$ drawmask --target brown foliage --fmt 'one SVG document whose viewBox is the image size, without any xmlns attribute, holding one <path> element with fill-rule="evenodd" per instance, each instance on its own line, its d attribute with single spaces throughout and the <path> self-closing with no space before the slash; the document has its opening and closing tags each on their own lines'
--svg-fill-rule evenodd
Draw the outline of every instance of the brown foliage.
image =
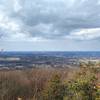
<svg viewBox="0 0 100 100">
<path fill-rule="evenodd" d="M 24 70 L 20 70 L 4 71 L 0 71 L 0 100 L 17 100 L 18 98 L 19 97 L 24 99 L 25 100 L 30 100 L 30 98 L 34 98 L 35 99 L 40 97 L 41 93 L 42 89 L 43 90 L 47 83 L 55 73 L 61 74 L 61 76 L 62 80 L 66 79 L 67 75 L 69 77 L 68 73 L 70 72 L 70 69 L 55 69 L 51 68 L 47 69 L 44 69 L 40 68 L 42 69 L 38 69 Z"/>
</svg>

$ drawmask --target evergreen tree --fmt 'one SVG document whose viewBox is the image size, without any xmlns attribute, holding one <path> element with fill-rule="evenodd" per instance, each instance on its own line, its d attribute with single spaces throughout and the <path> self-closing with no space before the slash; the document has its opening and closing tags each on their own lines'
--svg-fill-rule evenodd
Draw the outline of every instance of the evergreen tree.
<svg viewBox="0 0 100 100">
<path fill-rule="evenodd" d="M 43 100 L 63 100 L 64 94 L 64 86 L 62 84 L 60 75 L 57 74 L 52 77 L 52 78 L 49 82 L 47 87 L 46 88 L 43 92 L 43 98 L 44 96 Z"/>
</svg>

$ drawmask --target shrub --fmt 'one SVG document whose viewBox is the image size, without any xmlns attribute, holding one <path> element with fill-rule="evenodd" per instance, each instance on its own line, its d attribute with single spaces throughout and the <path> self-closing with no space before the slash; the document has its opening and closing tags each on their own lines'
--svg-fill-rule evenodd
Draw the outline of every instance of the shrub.
<svg viewBox="0 0 100 100">
<path fill-rule="evenodd" d="M 63 100 L 64 94 L 64 87 L 61 81 L 60 75 L 56 75 L 58 74 L 54 75 L 50 81 L 49 80 L 48 86 L 44 89 L 43 94 L 43 100 Z"/>
</svg>

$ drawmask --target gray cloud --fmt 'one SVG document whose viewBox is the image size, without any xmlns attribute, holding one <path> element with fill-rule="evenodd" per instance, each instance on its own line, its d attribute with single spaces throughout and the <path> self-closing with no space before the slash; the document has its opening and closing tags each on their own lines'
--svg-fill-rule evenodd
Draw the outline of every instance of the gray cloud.
<svg viewBox="0 0 100 100">
<path fill-rule="evenodd" d="M 16 40 L 19 38 L 23 38 L 28 39 L 32 38 L 57 39 L 71 38 L 72 39 L 80 39 L 84 40 L 86 38 L 83 38 L 85 33 L 85 36 L 91 36 L 92 34 L 92 38 L 89 37 L 89 39 L 93 39 L 98 38 L 100 37 L 98 28 L 100 28 L 100 0 L 8 0 L 0 0 L 0 37 Z M 89 30 L 94 29 L 94 28 L 98 30 L 91 33 L 91 31 L 86 31 L 79 35 L 72 33 L 78 31 L 79 31 L 80 34 L 81 30 Z M 3 29 L 3 33 L 2 31 Z"/>
</svg>

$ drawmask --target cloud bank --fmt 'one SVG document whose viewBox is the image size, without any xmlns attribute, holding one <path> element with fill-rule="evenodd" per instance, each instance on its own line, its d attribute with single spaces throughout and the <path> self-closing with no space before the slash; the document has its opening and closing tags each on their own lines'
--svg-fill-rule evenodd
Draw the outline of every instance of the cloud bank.
<svg viewBox="0 0 100 100">
<path fill-rule="evenodd" d="M 34 0 L 9 0 L 9 2 L 6 0 L 0 0 L 0 39 L 3 39 L 16 40 L 19 38 L 22 40 L 28 40 L 49 39 L 64 39 L 69 38 L 83 40 L 87 39 L 85 40 L 100 38 L 100 0 L 56 0 L 40 0 L 42 1 Z"/>
<path fill-rule="evenodd" d="M 70 43 L 74 45 L 73 40 L 80 47 L 77 41 L 85 42 L 88 41 L 89 43 L 93 43 L 90 41 L 97 41 L 96 44 L 100 45 L 97 43 L 100 39 L 100 0 L 8 0 L 0 0 L 0 40 L 3 45 L 4 40 L 5 41 L 47 41 L 57 41 L 59 42 L 64 40 L 65 41 L 70 41 Z"/>
</svg>

